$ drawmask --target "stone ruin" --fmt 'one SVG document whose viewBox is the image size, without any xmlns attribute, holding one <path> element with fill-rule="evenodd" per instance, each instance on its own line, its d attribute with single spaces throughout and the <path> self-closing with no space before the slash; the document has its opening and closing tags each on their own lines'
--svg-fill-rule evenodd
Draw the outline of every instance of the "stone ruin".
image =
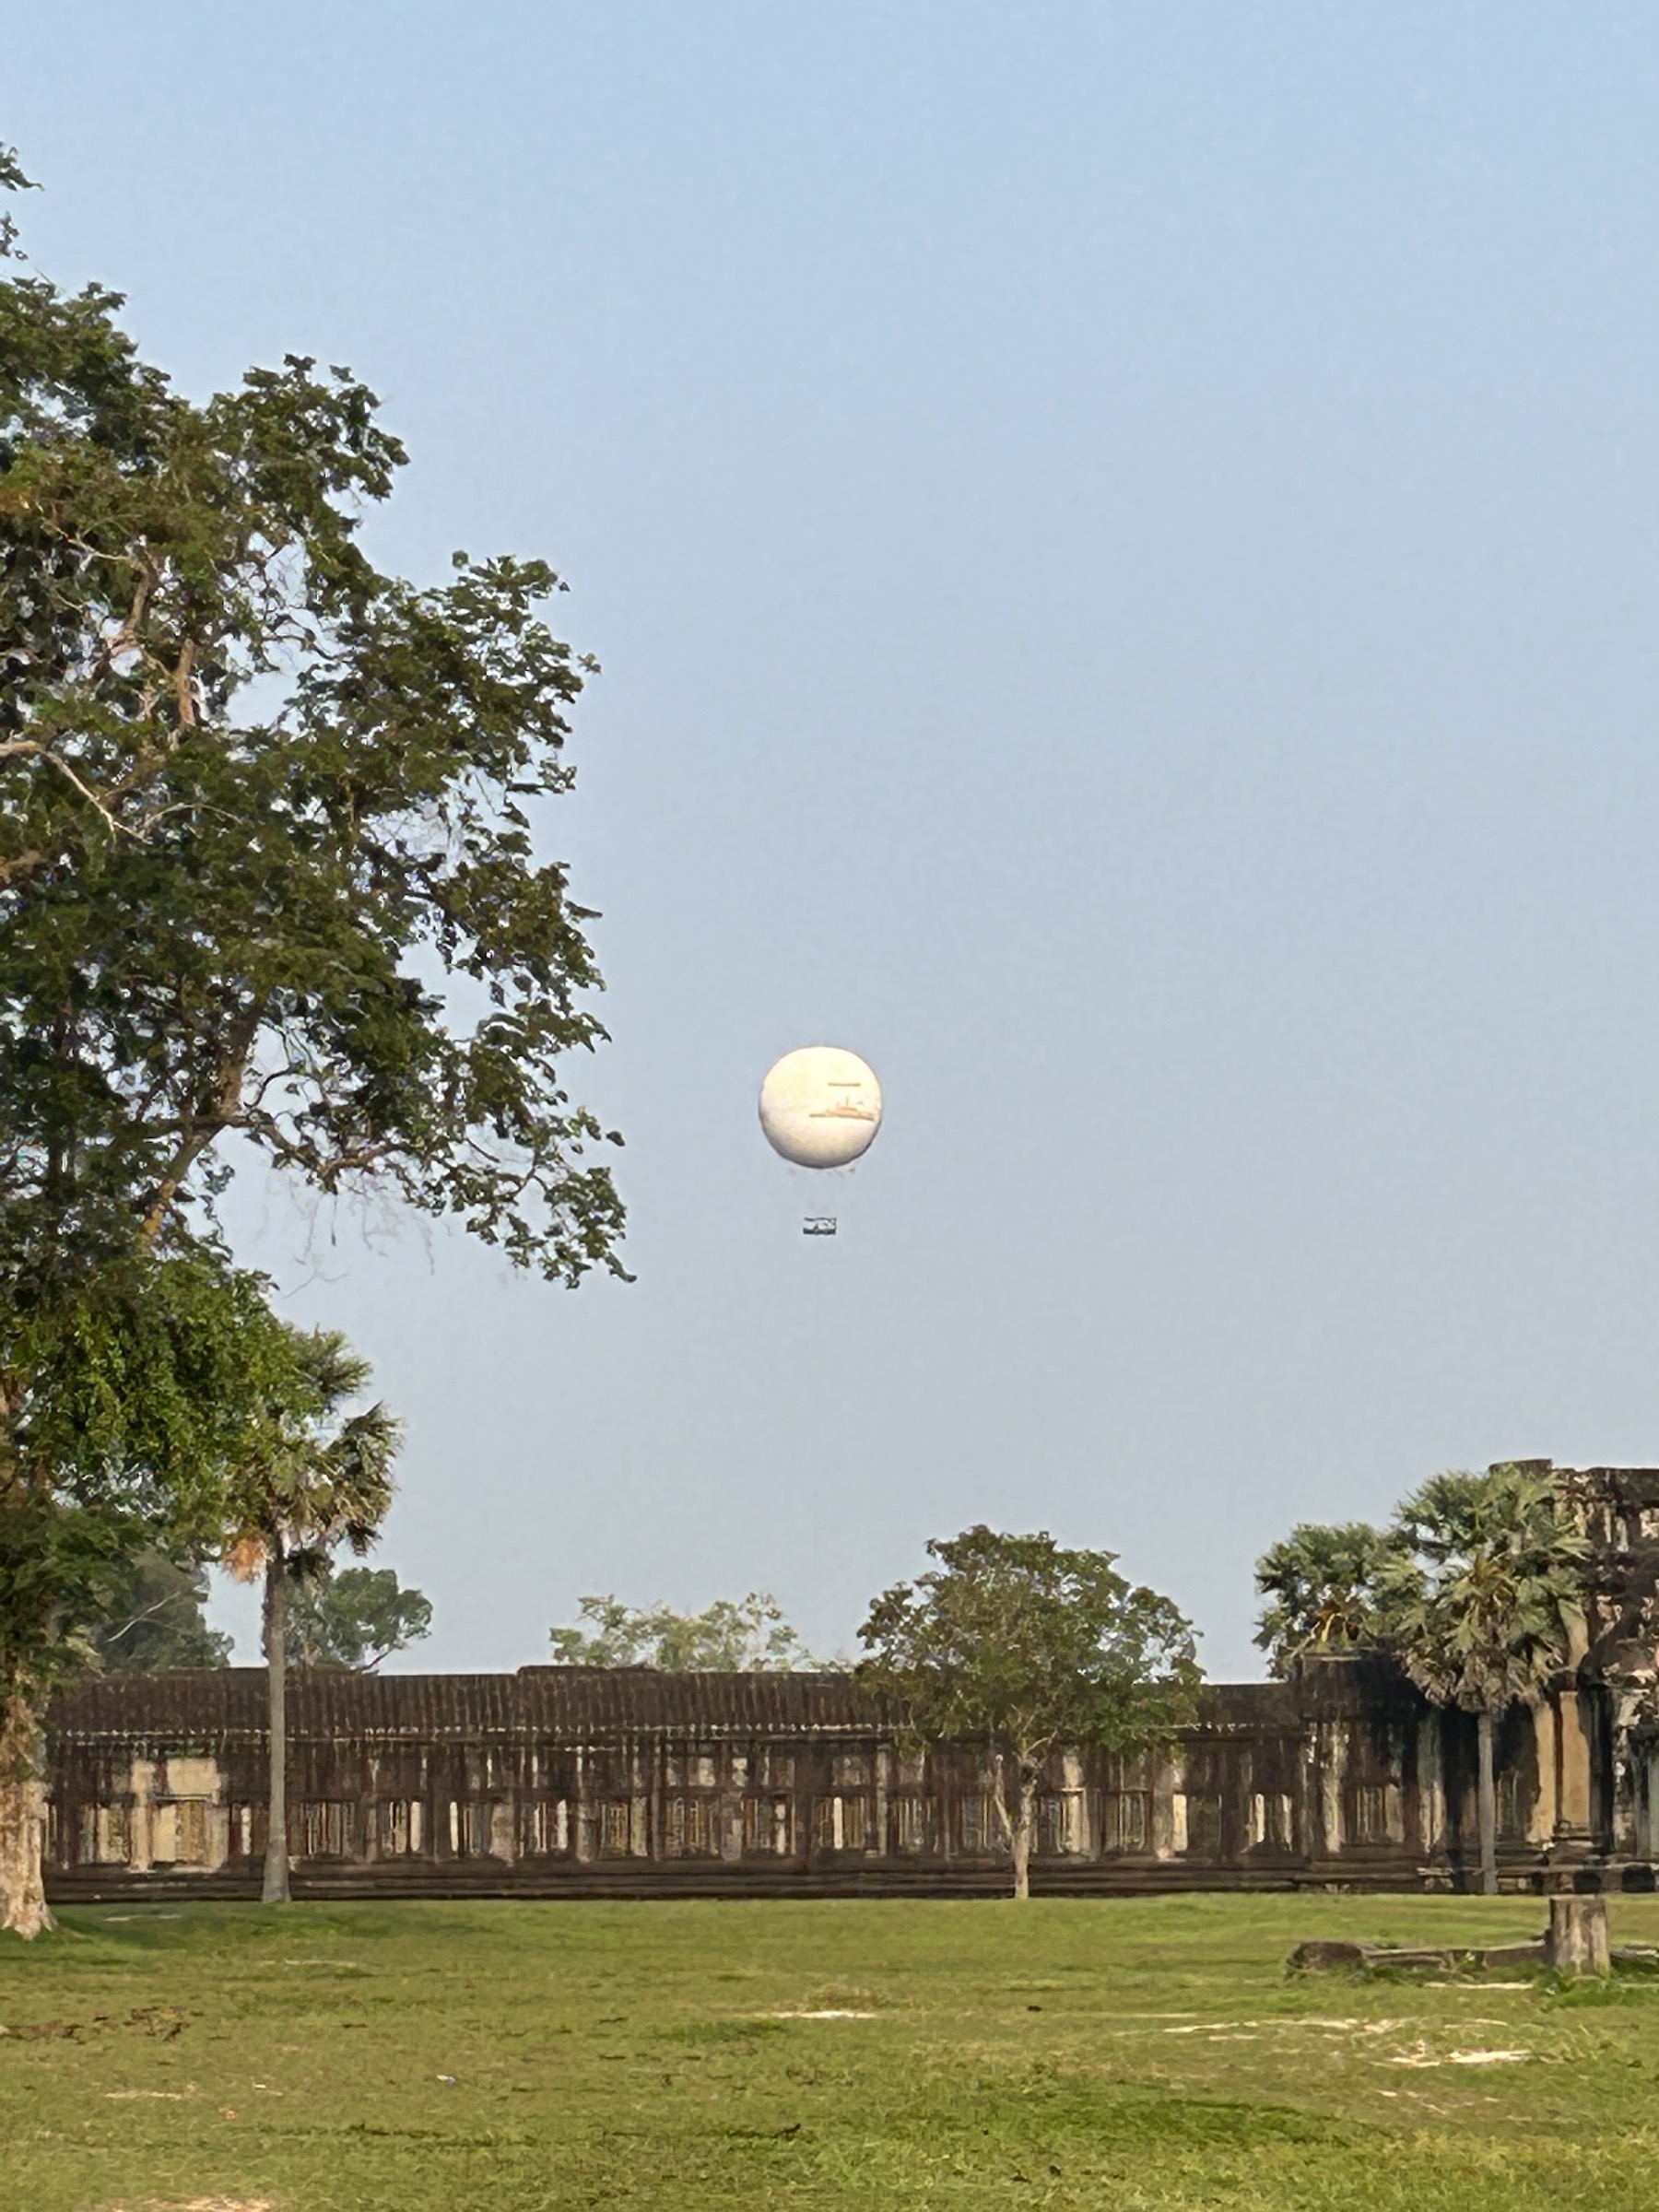
<svg viewBox="0 0 1659 2212">
<path fill-rule="evenodd" d="M 914 1755 L 833 1675 L 709 1675 L 534 1666 L 508 1675 L 390 1676 L 294 1670 L 288 1687 L 289 1841 L 296 1895 L 991 1893 L 1006 1887 L 1006 1853 L 982 1759 L 967 1748 Z M 1195 1724 L 1164 1753 L 1133 1759 L 1082 1749 L 1056 1756 L 1043 1782 L 1033 1886 L 1053 1894 L 1188 1888 L 1468 1888 L 1477 1881 L 1475 1724 L 1466 1714 L 1432 1710 L 1384 1658 L 1358 1653 L 1311 1658 L 1289 1681 L 1207 1687 Z M 1659 1684 L 1654 1657 L 1659 1565 L 1659 1469 L 1551 1470 L 1592 1537 L 1594 1564 L 1583 1630 L 1561 1675 L 1502 1718 L 1497 1739 L 1500 1887 L 1527 1891 L 1653 1888 L 1659 1855 Z M 265 1732 L 261 1669 L 93 1678 L 58 1700 L 50 1716 L 49 1891 L 56 1900 L 257 1894 L 265 1841 Z"/>
</svg>

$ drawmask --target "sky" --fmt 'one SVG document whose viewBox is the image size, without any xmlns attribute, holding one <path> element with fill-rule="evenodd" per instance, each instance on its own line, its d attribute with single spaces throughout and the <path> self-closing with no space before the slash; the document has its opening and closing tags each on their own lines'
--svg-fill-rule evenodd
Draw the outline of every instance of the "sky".
<svg viewBox="0 0 1659 2212">
<path fill-rule="evenodd" d="M 241 1255 L 273 1272 L 286 1312 L 347 1330 L 407 1426 L 402 1491 L 378 1558 L 432 1598 L 435 1632 L 398 1665 L 490 1669 L 535 1663 L 584 1594 L 686 1605 L 770 1588 L 818 1651 L 851 1647 L 870 1595 L 924 1566 L 924 1544 L 981 1520 L 1110 1550 L 1193 1616 L 1213 1676 L 1253 1676 L 1252 1561 L 1296 1521 L 1379 1517 L 1433 1471 L 1524 1455 L 1576 1464 L 1659 1461 L 1659 12 L 1600 0 L 651 0 L 56 4 L 8 11 L 0 129 L 47 189 L 22 205 L 26 249 L 57 280 L 114 285 L 143 350 L 198 397 L 291 350 L 353 366 L 413 456 L 369 542 L 389 566 L 437 582 L 453 548 L 545 555 L 570 582 L 560 629 L 604 665 L 575 715 L 577 788 L 547 827 L 595 923 L 612 1041 L 571 1085 L 622 1131 L 631 1282 L 553 1289 L 452 1231 L 300 1207 L 286 1185 L 245 1176 L 231 1211 Z M 837 1200 L 841 1235 L 803 1239 L 804 1193 L 759 1138 L 754 1094 L 772 1058 L 815 1041 L 855 1048 L 882 1076 L 887 1125 Z M 215 1599 L 254 1657 L 246 1594 Z"/>
</svg>

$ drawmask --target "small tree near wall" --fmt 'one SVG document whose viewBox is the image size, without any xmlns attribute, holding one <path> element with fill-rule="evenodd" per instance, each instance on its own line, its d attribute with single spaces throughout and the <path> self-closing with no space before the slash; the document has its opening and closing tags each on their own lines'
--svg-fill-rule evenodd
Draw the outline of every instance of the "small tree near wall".
<svg viewBox="0 0 1659 2212">
<path fill-rule="evenodd" d="M 1063 1548 L 1046 1533 L 1007 1535 L 982 1524 L 926 1547 L 937 1565 L 911 1584 L 896 1585 L 876 1600 L 859 1636 L 866 1654 L 855 1670 L 861 1688 L 917 1741 L 976 1748 L 986 1758 L 997 1817 L 1011 1853 L 1014 1897 L 1028 1898 L 1039 1792 L 1046 1762 L 1062 1747 L 1093 1745 L 1132 1755 L 1166 1741 L 1193 1718 L 1200 1675 L 1192 1627 L 1170 1600 L 1117 1574 L 1113 1553 Z"/>
</svg>

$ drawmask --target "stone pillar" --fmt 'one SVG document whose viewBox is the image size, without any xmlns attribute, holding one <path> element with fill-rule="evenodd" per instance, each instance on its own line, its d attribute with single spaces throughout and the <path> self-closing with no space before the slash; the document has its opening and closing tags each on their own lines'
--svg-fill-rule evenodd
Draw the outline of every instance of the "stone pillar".
<svg viewBox="0 0 1659 2212">
<path fill-rule="evenodd" d="M 1161 1860 L 1184 1853 L 1187 1848 L 1187 1802 L 1184 1788 L 1184 1752 L 1179 1765 L 1167 1756 L 1149 1760 L 1150 1830 L 1147 1841 L 1153 1855 Z M 1107 1839 L 1103 1834 L 1096 1841 L 1097 1853 L 1104 1849 Z"/>
<path fill-rule="evenodd" d="M 1068 1749 L 1062 1755 L 1062 1783 L 1063 1802 L 1062 1847 L 1067 1854 L 1077 1856 L 1092 1855 L 1091 1840 L 1089 1836 L 1085 1773 L 1082 1761 L 1076 1749 Z"/>
<path fill-rule="evenodd" d="M 515 1807 L 513 1797 L 510 1794 L 491 1804 L 489 1847 L 491 1855 L 509 1865 L 515 1864 L 517 1855 L 517 1830 Z"/>
<path fill-rule="evenodd" d="M 598 1817 L 593 1795 L 592 1764 L 584 1747 L 578 1747 L 576 1753 L 573 1798 L 571 1809 L 573 1857 L 580 1864 L 591 1863 L 597 1855 L 595 1828 Z"/>
<path fill-rule="evenodd" d="M 1556 1714 L 1551 1696 L 1541 1693 L 1531 1708 L 1538 1787 L 1536 1798 L 1531 1811 L 1527 1830 L 1528 1841 L 1538 1845 L 1548 1844 L 1556 1836 L 1559 1815 L 1557 1779 L 1559 1753 Z"/>
<path fill-rule="evenodd" d="M 1188 1800 L 1185 1792 L 1172 1792 L 1167 1801 L 1169 1818 L 1167 1841 L 1161 1840 L 1155 1844 L 1156 1855 L 1160 1858 L 1185 1854 L 1189 1849 Z"/>
<path fill-rule="evenodd" d="M 1318 1724 L 1315 1730 L 1318 1766 L 1317 1787 L 1320 1805 L 1319 1838 L 1325 1856 L 1338 1858 L 1345 1845 L 1344 1793 L 1348 1753 L 1347 1723 L 1339 1720 Z"/>
<path fill-rule="evenodd" d="M 1600 1737 L 1607 1762 L 1604 1781 L 1606 1841 L 1614 1856 L 1632 1859 L 1642 1855 L 1644 1776 L 1642 1747 L 1632 1741 L 1628 1728 L 1619 1724 L 1616 1708 L 1609 1740 Z"/>
<path fill-rule="evenodd" d="M 738 1863 L 743 1856 L 745 1797 L 756 1778 L 748 1753 L 731 1752 L 723 1771 L 719 1819 L 719 1849 L 724 1863 Z M 652 1853 L 653 1859 L 663 1854 L 662 1773 L 660 1762 L 653 1771 L 653 1804 Z"/>
<path fill-rule="evenodd" d="M 1571 1688 L 1557 1692 L 1557 1818 L 1553 1835 L 1558 1843 L 1588 1845 L 1592 1841 L 1592 1743 L 1581 1694 Z"/>
<path fill-rule="evenodd" d="M 130 1772 L 129 1845 L 129 1865 L 134 1871 L 148 1871 L 153 1864 L 153 1795 L 157 1771 L 152 1761 L 135 1759 Z"/>
<path fill-rule="evenodd" d="M 1398 1781 L 1391 1781 L 1384 1784 L 1384 1826 L 1388 1841 L 1403 1847 L 1406 1840 L 1403 1790 Z"/>
<path fill-rule="evenodd" d="M 1418 1724 L 1416 1754 L 1418 1846 L 1425 1861 L 1443 1860 L 1446 1849 L 1446 1814 L 1441 1713 L 1431 1707 L 1423 1713 Z"/>
<path fill-rule="evenodd" d="M 653 1850 L 653 1813 L 655 1758 L 653 1747 L 633 1737 L 627 1740 L 629 1812 L 629 1816 L 628 1850 L 630 1857 L 651 1857 Z"/>
</svg>

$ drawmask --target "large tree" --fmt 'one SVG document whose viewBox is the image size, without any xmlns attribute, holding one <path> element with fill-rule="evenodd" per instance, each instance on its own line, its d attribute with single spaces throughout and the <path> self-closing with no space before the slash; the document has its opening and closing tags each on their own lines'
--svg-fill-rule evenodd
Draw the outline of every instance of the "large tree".
<svg viewBox="0 0 1659 2212">
<path fill-rule="evenodd" d="M 1482 1473 L 1447 1472 L 1429 1479 L 1402 1504 L 1395 1520 L 1395 1543 L 1378 1591 L 1383 1635 L 1413 1681 L 1435 1704 L 1469 1711 L 1477 1720 L 1478 1846 L 1482 1891 L 1497 1894 L 1494 1734 L 1499 1717 L 1567 1664 L 1574 1620 L 1582 1612 L 1587 1542 L 1547 1473 L 1505 1463 Z"/>
<path fill-rule="evenodd" d="M 1266 1652 L 1272 1671 L 1282 1677 L 1308 1653 L 1354 1650 L 1378 1641 L 1378 1583 L 1392 1552 L 1392 1538 L 1368 1523 L 1299 1525 L 1258 1559 L 1255 1569 L 1257 1593 L 1267 1601 L 1260 1617 L 1255 1642 Z"/>
<path fill-rule="evenodd" d="M 557 638 L 544 613 L 559 580 L 539 559 L 456 558 L 449 582 L 423 588 L 377 569 L 358 538 L 361 514 L 389 493 L 405 454 L 358 378 L 296 355 L 197 405 L 178 393 L 120 328 L 120 297 L 96 285 L 72 295 L 22 272 L 0 283 L 0 1332 L 5 1344 L 0 1551 L 14 1560 L 0 1637 L 0 1926 L 40 1925 L 38 1744 L 42 1702 L 68 1649 L 69 1618 L 30 1563 L 59 1508 L 73 1503 L 94 1549 L 126 1541 L 73 1461 L 18 1447 L 18 1407 L 39 1406 L 46 1376 L 30 1353 L 112 1274 L 130 1283 L 165 1258 L 221 1259 L 212 1209 L 234 1146 L 329 1197 L 375 1187 L 465 1227 L 557 1281 L 618 1265 L 621 1209 L 607 1169 L 588 1155 L 608 1134 L 567 1092 L 566 1056 L 604 1036 L 587 998 L 600 981 L 562 865 L 535 855 L 544 805 L 570 789 L 567 712 L 593 664 Z M 159 1509 L 179 1458 L 170 1445 L 145 1472 Z M 0 153 L 0 187 L 24 183 L 14 159 Z"/>
<path fill-rule="evenodd" d="M 1192 1627 L 1170 1600 L 1119 1575 L 1113 1553 L 1062 1548 L 1048 1534 L 1004 1535 L 981 1524 L 926 1547 L 937 1565 L 912 1583 L 894 1586 L 876 1600 L 859 1635 L 866 1654 L 855 1670 L 860 1687 L 907 1733 L 922 1742 L 975 1748 L 985 1759 L 1000 1824 L 1011 1853 L 1014 1896 L 1028 1898 L 1039 1792 L 1047 1762 L 1063 1747 L 1093 1744 L 1121 1753 L 1136 1753 L 1166 1741 L 1193 1717 L 1200 1675 Z"/>
<path fill-rule="evenodd" d="M 579 1601 L 580 1626 L 556 1628 L 549 1632 L 554 1662 L 561 1665 L 645 1666 L 670 1671 L 795 1671 L 818 1665 L 770 1592 L 751 1592 L 740 1600 L 718 1599 L 700 1612 L 682 1612 L 664 1603 L 631 1608 L 611 1594 L 584 1597 Z"/>
</svg>

